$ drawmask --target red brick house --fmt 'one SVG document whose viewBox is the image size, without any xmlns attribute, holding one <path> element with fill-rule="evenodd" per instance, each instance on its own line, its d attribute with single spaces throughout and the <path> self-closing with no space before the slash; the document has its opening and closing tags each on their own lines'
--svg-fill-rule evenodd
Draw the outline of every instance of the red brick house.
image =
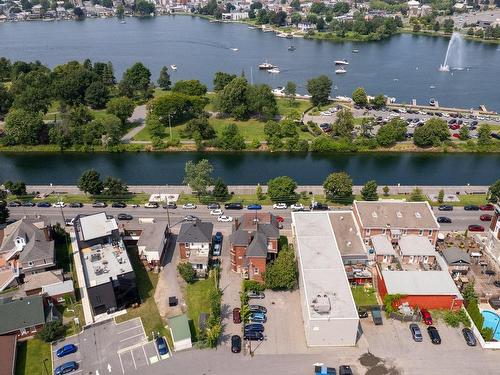
<svg viewBox="0 0 500 375">
<path fill-rule="evenodd" d="M 233 225 L 233 232 L 230 237 L 230 251 L 231 267 L 232 271 L 237 272 L 244 278 L 261 282 L 263 281 L 262 275 L 266 268 L 267 262 L 274 259 L 277 255 L 279 248 L 279 224 L 275 216 L 269 213 L 246 213 L 241 218 L 236 219 Z"/>
</svg>

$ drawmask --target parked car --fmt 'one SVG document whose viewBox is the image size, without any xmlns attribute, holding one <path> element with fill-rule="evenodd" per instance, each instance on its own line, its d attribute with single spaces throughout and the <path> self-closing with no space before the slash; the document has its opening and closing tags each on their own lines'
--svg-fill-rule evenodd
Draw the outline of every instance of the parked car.
<svg viewBox="0 0 500 375">
<path fill-rule="evenodd" d="M 478 208 L 480 208 L 480 210 L 485 211 L 493 211 L 494 209 L 494 208 L 493 204 L 485 204 L 487 205 L 482 205 Z"/>
<path fill-rule="evenodd" d="M 251 204 L 247 206 L 247 209 L 250 210 L 261 210 L 262 208 L 263 207 L 259 204 Z"/>
<path fill-rule="evenodd" d="M 265 323 L 267 322 L 267 318 L 266 314 L 259 312 L 254 312 L 249 314 L 249 321 L 252 323 Z"/>
<path fill-rule="evenodd" d="M 182 208 L 185 209 L 195 209 L 198 207 L 195 204 L 191 203 L 187 203 L 183 205 Z"/>
<path fill-rule="evenodd" d="M 239 308 L 233 308 L 232 315 L 233 319 L 233 323 L 236 324 L 240 324 L 241 322 L 241 309 Z"/>
<path fill-rule="evenodd" d="M 168 352 L 168 347 L 166 341 L 164 337 L 160 336 L 161 337 L 157 337 L 155 341 L 158 352 L 161 355 L 166 355 Z"/>
<path fill-rule="evenodd" d="M 37 207 L 43 208 L 47 208 L 51 207 L 51 204 L 48 202 L 39 202 L 38 204 L 37 202 Z"/>
<path fill-rule="evenodd" d="M 477 205 L 465 205 L 464 208 L 464 210 L 471 211 L 475 211 L 479 210 L 479 206 Z"/>
<path fill-rule="evenodd" d="M 438 330 L 433 326 L 429 326 L 427 329 L 428 333 L 432 343 L 437 345 L 440 344 L 441 344 L 441 339 Z"/>
<path fill-rule="evenodd" d="M 155 202 L 149 202 L 144 205 L 145 208 L 155 209 L 159 207 L 159 204 Z"/>
<path fill-rule="evenodd" d="M 223 239 L 223 236 L 221 232 L 216 232 L 216 234 L 214 236 L 214 241 L 217 243 L 221 243 Z"/>
<path fill-rule="evenodd" d="M 215 243 L 213 247 L 213 255 L 216 256 L 220 256 L 221 254 L 221 244 L 219 243 Z"/>
<path fill-rule="evenodd" d="M 19 207 L 21 206 L 21 202 L 19 201 L 11 201 L 8 203 L 8 207 Z"/>
<path fill-rule="evenodd" d="M 353 372 L 350 366 L 348 365 L 341 365 L 339 368 L 339 375 L 353 375 Z"/>
<path fill-rule="evenodd" d="M 105 202 L 97 201 L 92 204 L 93 209 L 94 208 L 106 208 L 107 206 L 107 204 Z"/>
<path fill-rule="evenodd" d="M 77 347 L 73 344 L 67 344 L 60 348 L 56 351 L 56 355 L 60 358 L 65 356 L 76 352 L 77 351 Z"/>
<path fill-rule="evenodd" d="M 276 219 L 278 223 L 283 223 L 285 219 L 281 216 L 276 216 Z"/>
<path fill-rule="evenodd" d="M 207 205 L 207 209 L 211 210 L 220 209 L 220 204 L 218 203 L 211 203 Z"/>
<path fill-rule="evenodd" d="M 231 338 L 231 349 L 232 353 L 240 353 L 241 351 L 241 337 L 238 335 L 232 335 Z"/>
<path fill-rule="evenodd" d="M 453 211 L 453 206 L 449 205 L 440 205 L 438 208 L 439 211 Z"/>
<path fill-rule="evenodd" d="M 198 220 L 198 217 L 197 217 L 193 215 L 187 215 L 184 217 L 184 221 L 194 221 Z"/>
<path fill-rule="evenodd" d="M 302 204 L 298 203 L 291 205 L 290 207 L 292 211 L 304 211 L 304 206 Z"/>
<path fill-rule="evenodd" d="M 265 298 L 265 294 L 263 292 L 257 291 L 248 291 L 247 294 L 248 298 L 251 299 L 263 299 Z"/>
<path fill-rule="evenodd" d="M 20 204 L 24 207 L 35 207 L 36 205 L 37 204 L 31 201 L 25 201 Z"/>
<path fill-rule="evenodd" d="M 126 203 L 122 202 L 113 202 L 111 206 L 111 207 L 116 208 L 126 208 Z"/>
<path fill-rule="evenodd" d="M 82 208 L 83 206 L 83 204 L 79 202 L 72 202 L 74 203 L 70 203 L 69 206 L 71 208 Z"/>
<path fill-rule="evenodd" d="M 422 321 L 423 319 L 424 324 L 428 325 L 432 325 L 433 323 L 432 317 L 428 310 L 426 309 L 422 309 L 420 310 L 422 317 Z"/>
<path fill-rule="evenodd" d="M 232 222 L 233 220 L 234 219 L 230 216 L 222 215 L 217 218 L 218 223 L 219 222 Z"/>
<path fill-rule="evenodd" d="M 368 316 L 368 312 L 367 310 L 362 308 L 358 308 L 358 317 L 361 318 L 367 318 Z"/>
<path fill-rule="evenodd" d="M 263 306 L 259 305 L 249 305 L 249 311 L 252 312 L 258 312 L 266 314 L 267 313 L 267 309 Z"/>
<path fill-rule="evenodd" d="M 239 210 L 243 209 L 243 205 L 240 203 L 229 203 L 225 204 L 225 209 L 228 210 Z"/>
<path fill-rule="evenodd" d="M 380 308 L 376 307 L 377 308 L 372 308 L 371 312 L 373 321 L 375 325 L 383 325 L 382 315 L 381 312 Z"/>
<path fill-rule="evenodd" d="M 484 215 L 480 215 L 480 220 L 483 221 L 491 221 L 492 219 L 492 215 L 488 214 L 482 214 Z"/>
<path fill-rule="evenodd" d="M 177 207 L 176 203 L 172 202 L 168 203 L 162 206 L 165 209 L 176 209 Z"/>
<path fill-rule="evenodd" d="M 423 340 L 423 339 L 420 328 L 419 327 L 416 323 L 411 323 L 409 327 L 414 341 L 418 342 L 422 342 Z"/>
<path fill-rule="evenodd" d="M 437 217 L 437 222 L 440 223 L 452 223 L 452 219 L 448 217 L 440 216 L 441 217 Z"/>
<path fill-rule="evenodd" d="M 55 375 L 61 375 L 69 373 L 78 369 L 78 364 L 74 361 L 69 361 L 71 362 L 67 362 L 57 367 L 54 372 Z"/>
<path fill-rule="evenodd" d="M 500 280 L 497 280 L 493 282 L 494 286 L 499 287 L 500 287 Z"/>
<path fill-rule="evenodd" d="M 313 211 L 322 211 L 327 210 L 329 209 L 327 205 L 322 203 L 316 202 L 315 202 L 310 205 L 310 209 Z"/>
<path fill-rule="evenodd" d="M 273 209 L 287 209 L 287 204 L 285 203 L 277 203 L 273 204 Z"/>
<path fill-rule="evenodd" d="M 52 205 L 52 207 L 57 208 L 62 208 L 66 207 L 66 204 L 64 202 L 60 201 L 55 203 Z"/>
<path fill-rule="evenodd" d="M 118 220 L 126 220 L 128 221 L 133 219 L 133 216 L 129 214 L 123 213 L 121 213 L 117 215 Z"/>
<path fill-rule="evenodd" d="M 254 341 L 262 341 L 264 340 L 264 336 L 261 332 L 253 331 L 245 331 L 244 334 L 244 338 L 245 340 Z"/>
<path fill-rule="evenodd" d="M 250 331 L 259 332 L 264 332 L 264 325 L 260 323 L 252 323 L 244 326 L 244 331 L 247 332 L 252 332 Z"/>
<path fill-rule="evenodd" d="M 484 232 L 485 230 L 485 228 L 481 225 L 473 224 L 468 226 L 468 231 L 475 232 Z"/>
<path fill-rule="evenodd" d="M 476 346 L 477 344 L 477 342 L 473 332 L 470 328 L 465 327 L 465 328 L 462 329 L 462 333 L 466 342 L 468 346 Z"/>
<path fill-rule="evenodd" d="M 214 209 L 210 211 L 210 215 L 217 216 L 221 216 L 223 213 L 224 212 L 220 209 Z"/>
<path fill-rule="evenodd" d="M 72 219 L 65 219 L 65 226 L 73 226 L 74 224 L 74 222 L 75 218 L 70 218 Z"/>
</svg>

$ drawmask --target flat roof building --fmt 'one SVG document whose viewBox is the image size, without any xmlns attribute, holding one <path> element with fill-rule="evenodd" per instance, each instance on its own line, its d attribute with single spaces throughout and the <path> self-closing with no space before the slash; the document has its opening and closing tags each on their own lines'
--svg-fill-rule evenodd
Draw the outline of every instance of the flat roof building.
<svg viewBox="0 0 500 375">
<path fill-rule="evenodd" d="M 357 336 L 359 321 L 358 313 L 351 292 L 340 250 L 336 238 L 333 221 L 341 217 L 336 215 L 330 216 L 329 212 L 292 212 L 292 227 L 296 245 L 299 268 L 299 277 L 301 300 L 306 340 L 308 346 L 355 346 Z"/>
</svg>

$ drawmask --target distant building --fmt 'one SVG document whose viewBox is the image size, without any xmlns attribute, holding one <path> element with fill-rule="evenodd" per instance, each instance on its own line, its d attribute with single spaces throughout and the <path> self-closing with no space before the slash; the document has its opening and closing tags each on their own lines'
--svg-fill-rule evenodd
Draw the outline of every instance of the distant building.
<svg viewBox="0 0 500 375">
<path fill-rule="evenodd" d="M 103 212 L 86 216 L 78 215 L 75 221 L 75 233 L 82 263 L 85 285 L 94 316 L 123 309 L 133 304 L 140 302 L 138 291 L 136 285 L 135 275 L 123 242 L 119 234 L 118 227 L 115 219 L 108 219 Z"/>
<path fill-rule="evenodd" d="M 205 277 L 208 269 L 208 263 L 212 241 L 213 223 L 196 220 L 191 222 L 186 222 L 182 224 L 177 240 L 179 248 L 180 258 L 185 261 L 188 261 L 197 272 L 198 277 Z"/>
<path fill-rule="evenodd" d="M 230 13 L 222 13 L 222 20 L 228 20 L 235 21 L 247 19 L 249 18 L 249 16 L 248 12 L 232 12 Z"/>
</svg>

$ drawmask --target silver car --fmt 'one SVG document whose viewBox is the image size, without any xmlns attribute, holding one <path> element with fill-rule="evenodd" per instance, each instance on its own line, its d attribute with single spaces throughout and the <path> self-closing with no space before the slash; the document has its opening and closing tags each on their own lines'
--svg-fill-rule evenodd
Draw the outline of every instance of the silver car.
<svg viewBox="0 0 500 375">
<path fill-rule="evenodd" d="M 421 332 L 421 331 L 418 325 L 414 323 L 411 323 L 409 327 L 414 341 L 418 342 L 422 342 L 423 338 Z"/>
</svg>

